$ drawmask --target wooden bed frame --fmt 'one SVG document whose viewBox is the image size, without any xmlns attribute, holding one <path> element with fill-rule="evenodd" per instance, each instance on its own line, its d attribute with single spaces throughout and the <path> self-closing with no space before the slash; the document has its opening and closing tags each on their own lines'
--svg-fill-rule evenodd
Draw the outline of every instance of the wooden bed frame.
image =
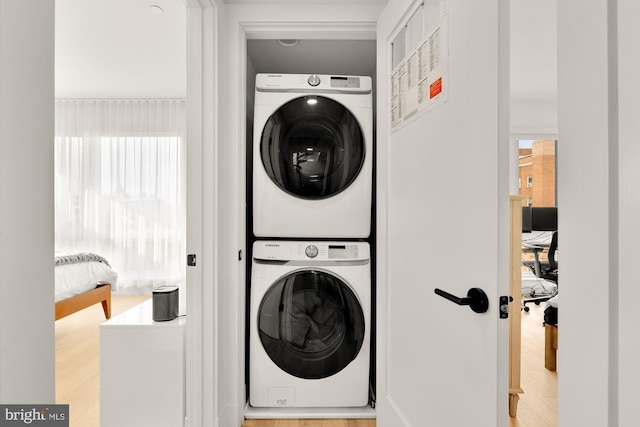
<svg viewBox="0 0 640 427">
<path fill-rule="evenodd" d="M 557 363 L 558 335 L 558 329 L 556 325 L 545 324 L 545 368 L 551 371 L 556 371 Z"/>
<path fill-rule="evenodd" d="M 58 320 L 76 312 L 100 302 L 101 301 L 105 316 L 108 320 L 111 316 L 111 284 L 99 284 L 93 289 L 73 297 L 60 301 L 55 304 L 55 320 Z"/>
</svg>

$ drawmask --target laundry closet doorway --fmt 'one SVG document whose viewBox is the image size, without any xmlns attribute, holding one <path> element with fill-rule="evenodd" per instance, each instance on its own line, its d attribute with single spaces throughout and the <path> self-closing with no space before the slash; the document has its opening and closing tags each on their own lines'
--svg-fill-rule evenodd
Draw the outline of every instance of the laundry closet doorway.
<svg viewBox="0 0 640 427">
<path fill-rule="evenodd" d="M 456 60 L 467 59 L 457 63 L 451 81 L 459 83 L 455 90 L 469 91 L 462 102 L 454 97 L 425 117 L 439 131 L 434 133 L 421 120 L 390 132 L 389 123 L 390 42 L 420 2 L 397 1 L 383 9 L 361 5 L 267 5 L 227 5 L 215 11 L 224 43 L 212 44 L 216 48 L 219 89 L 214 137 L 219 142 L 212 151 L 204 149 L 205 156 L 213 156 L 217 170 L 213 177 L 205 179 L 205 195 L 211 178 L 218 204 L 208 217 L 209 201 L 205 200 L 204 219 L 206 234 L 197 238 L 204 242 L 213 238 L 213 249 L 218 249 L 212 271 L 203 276 L 203 318 L 213 320 L 213 331 L 206 320 L 202 325 L 202 356 L 212 351 L 213 370 L 203 357 L 204 375 L 189 386 L 198 408 L 198 392 L 202 398 L 203 424 L 219 420 L 220 425 L 237 425 L 246 405 L 244 365 L 245 360 L 244 335 L 246 328 L 246 247 L 245 152 L 247 121 L 247 39 L 377 39 L 376 77 L 378 90 L 378 184 L 377 219 L 377 299 L 377 417 L 382 426 L 415 424 L 415 411 L 423 412 L 425 402 L 436 403 L 428 408 L 434 422 L 445 424 L 461 400 L 472 408 L 464 413 L 484 414 L 493 426 L 499 413 L 507 417 L 506 344 L 507 322 L 499 319 L 497 301 L 500 277 L 506 293 L 507 263 L 498 267 L 499 253 L 507 254 L 507 226 L 499 231 L 498 223 L 508 224 L 507 178 L 498 180 L 499 160 L 507 160 L 509 155 L 499 156 L 499 146 L 508 150 L 507 140 L 497 134 L 496 122 L 504 124 L 504 138 L 508 138 L 506 123 L 499 121 L 498 94 L 508 95 L 487 82 L 498 82 L 498 23 L 498 2 L 488 9 L 465 2 L 455 2 L 449 11 L 451 47 L 457 47 Z M 433 293 L 436 286 L 464 298 L 471 287 L 483 288 L 490 297 L 489 312 L 478 314 L 465 307 L 459 307 Z M 469 172 L 457 175 L 449 167 L 460 167 L 469 156 L 488 160 L 473 174 L 485 183 L 470 202 L 468 194 L 456 196 Z M 475 243 L 484 245 L 483 256 L 465 261 L 469 268 L 459 269 L 460 244 L 468 245 L 470 235 Z M 484 62 L 482 83 L 458 75 Z M 461 215 L 478 200 L 477 215 Z M 465 398 L 465 392 L 481 395 L 487 399 Z M 467 116 L 472 105 L 483 116 Z M 417 336 L 414 319 L 425 325 Z M 479 369 L 458 369 L 455 360 L 462 366 L 473 365 Z M 435 262 L 425 278 L 423 266 Z M 504 337 L 504 346 L 498 347 L 499 331 Z M 488 274 L 465 276 L 473 271 L 483 271 Z M 207 274 L 215 283 L 209 292 Z M 468 345 L 483 351 L 468 353 Z M 425 391 L 435 395 L 423 400 Z M 498 371 L 497 360 L 506 368 Z M 469 52 L 469 41 L 477 50 Z M 468 120 L 468 125 L 460 126 L 460 120 Z M 478 14 L 487 20 L 471 19 Z M 496 199 L 502 190 L 505 199 Z M 205 178 L 210 172 L 203 168 Z"/>
<path fill-rule="evenodd" d="M 289 417 L 298 410 L 297 416 L 303 419 L 308 411 L 299 408 L 312 405 L 317 413 L 330 411 L 333 417 L 341 417 L 341 408 L 350 407 L 342 416 L 373 417 L 376 412 L 368 405 L 375 389 L 375 376 L 372 338 L 375 333 L 374 310 L 370 303 L 374 287 L 370 278 L 358 286 L 357 281 L 344 284 L 356 292 L 354 308 L 362 312 L 363 327 L 359 328 L 350 315 L 339 321 L 345 332 L 330 328 L 340 336 L 360 336 L 364 343 L 336 370 L 330 367 L 330 360 L 342 352 L 335 349 L 323 351 L 311 344 L 299 353 L 296 347 L 287 347 L 284 330 L 291 324 L 304 328 L 306 321 L 286 315 L 263 315 L 268 299 L 264 293 L 264 271 L 260 267 L 268 262 L 259 253 L 265 238 L 273 240 L 267 247 L 277 244 L 287 249 L 297 245 L 296 240 L 305 239 L 309 248 L 319 248 L 319 259 L 327 251 L 326 241 L 338 239 L 345 248 L 356 248 L 360 256 L 369 251 L 375 255 L 375 229 L 372 225 L 373 166 L 375 155 L 373 134 L 372 81 L 376 66 L 376 40 L 292 39 L 247 39 L 246 130 L 246 279 L 245 378 L 247 397 L 246 418 L 277 417 L 284 409 Z M 333 300 L 330 294 L 318 290 L 315 271 L 307 281 L 316 291 L 300 291 L 292 301 L 312 294 L 326 302 Z M 330 261 L 311 266 L 317 260 L 313 254 L 308 258 L 291 261 L 306 264 L 296 269 L 334 269 Z M 376 259 L 371 255 L 362 268 L 352 264 L 342 275 L 364 268 L 367 277 L 372 277 Z M 255 324 L 257 318 L 285 319 L 279 328 L 267 327 L 268 333 Z M 323 307 L 305 304 L 303 311 L 316 320 L 322 319 Z M 276 388 L 296 391 L 276 400 L 273 391 L 265 392 Z M 286 347 L 282 360 L 271 346 L 277 342 Z M 288 299 L 280 288 L 280 307 L 287 307 Z M 340 246 L 330 245 L 328 250 L 335 256 Z M 311 359 L 319 371 L 312 374 Z M 271 265 L 265 271 L 274 271 L 278 267 Z M 313 332 L 303 335 L 313 341 Z M 312 78 L 317 78 L 316 87 L 310 84 Z M 344 251 L 341 256 L 352 256 Z"/>
<path fill-rule="evenodd" d="M 191 197 L 188 245 L 204 261 L 188 271 L 188 282 L 196 285 L 190 289 L 189 307 L 202 307 L 202 311 L 191 312 L 193 321 L 188 334 L 187 357 L 194 363 L 188 365 L 187 401 L 191 423 L 199 424 L 240 425 L 244 416 L 247 399 L 245 369 L 246 298 L 247 264 L 250 259 L 247 252 L 246 177 L 246 145 L 251 104 L 248 92 L 255 90 L 249 81 L 247 44 L 249 40 L 276 40 L 367 41 L 375 44 L 376 18 L 383 6 L 379 3 L 357 4 L 296 5 L 290 4 L 235 4 L 211 1 L 212 8 L 205 8 L 192 15 L 190 33 L 203 34 L 203 46 L 193 43 L 197 49 L 203 48 L 204 61 L 192 69 L 195 84 L 191 86 L 189 99 L 197 104 L 202 100 L 213 100 L 200 105 L 206 117 L 215 117 L 213 122 L 201 122 L 198 115 L 190 116 L 191 128 L 204 129 L 205 133 L 200 143 L 191 138 L 194 150 L 189 153 L 191 181 L 195 184 L 189 186 Z M 210 37 L 208 21 L 220 32 Z M 217 95 L 210 99 L 206 88 L 212 88 Z M 196 201 L 206 194 L 214 194 L 214 198 L 206 198 Z M 375 60 L 369 61 L 375 70 Z"/>
</svg>

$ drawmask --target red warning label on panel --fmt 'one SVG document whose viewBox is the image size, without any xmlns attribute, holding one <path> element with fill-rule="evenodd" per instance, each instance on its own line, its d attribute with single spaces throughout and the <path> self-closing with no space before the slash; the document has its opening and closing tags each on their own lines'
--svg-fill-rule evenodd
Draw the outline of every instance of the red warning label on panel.
<svg viewBox="0 0 640 427">
<path fill-rule="evenodd" d="M 436 96 L 442 92 L 442 77 L 440 77 L 434 82 L 430 85 L 430 99 L 434 98 Z"/>
</svg>

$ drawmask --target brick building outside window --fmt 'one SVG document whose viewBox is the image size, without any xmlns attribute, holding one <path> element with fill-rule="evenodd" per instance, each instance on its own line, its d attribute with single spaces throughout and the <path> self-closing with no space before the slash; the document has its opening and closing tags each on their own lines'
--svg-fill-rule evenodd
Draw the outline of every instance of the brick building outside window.
<svg viewBox="0 0 640 427">
<path fill-rule="evenodd" d="M 556 140 L 537 140 L 530 143 L 530 148 L 521 146 L 519 150 L 519 194 L 527 197 L 529 206 L 556 206 Z"/>
</svg>

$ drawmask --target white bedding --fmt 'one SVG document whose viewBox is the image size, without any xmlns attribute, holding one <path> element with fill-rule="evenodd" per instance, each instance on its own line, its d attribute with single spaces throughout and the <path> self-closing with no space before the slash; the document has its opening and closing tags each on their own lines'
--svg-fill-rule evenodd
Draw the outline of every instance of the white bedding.
<svg viewBox="0 0 640 427">
<path fill-rule="evenodd" d="M 95 261 L 58 265 L 55 268 L 55 302 L 61 301 L 95 288 L 98 283 L 110 283 L 112 286 L 112 290 L 116 290 L 117 284 L 117 275 L 106 263 Z"/>
</svg>

